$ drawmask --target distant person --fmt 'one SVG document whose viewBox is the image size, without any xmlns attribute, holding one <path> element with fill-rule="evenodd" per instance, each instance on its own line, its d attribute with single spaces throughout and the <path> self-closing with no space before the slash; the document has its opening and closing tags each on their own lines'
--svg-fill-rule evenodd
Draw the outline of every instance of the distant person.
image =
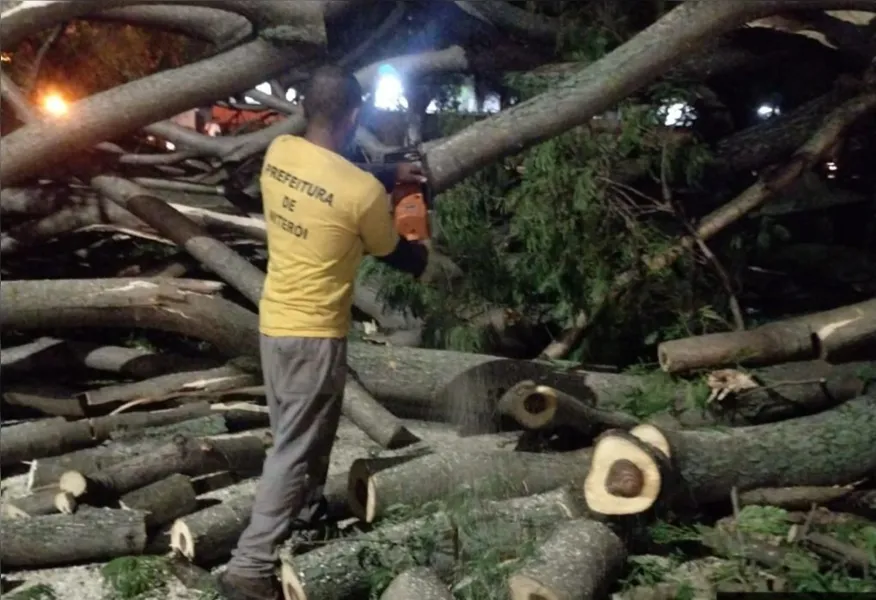
<svg viewBox="0 0 876 600">
<path fill-rule="evenodd" d="M 241 537 L 226 572 L 219 578 L 220 590 L 229 600 L 272 600 L 280 596 L 275 574 L 278 547 L 297 529 L 309 529 L 325 510 L 323 492 L 331 451 L 338 426 L 346 376 L 347 336 L 350 326 L 354 279 L 365 253 L 425 281 L 433 270 L 428 246 L 406 241 L 394 228 L 386 185 L 340 156 L 355 134 L 363 92 L 356 78 L 337 66 L 319 67 L 305 89 L 303 108 L 308 124 L 304 137 L 285 135 L 275 139 L 266 152 L 260 179 L 267 231 L 268 271 L 260 304 L 261 359 L 274 448 L 264 464 L 249 525 Z M 424 182 L 426 178 L 418 165 L 409 163 L 395 167 L 391 181 Z"/>
</svg>

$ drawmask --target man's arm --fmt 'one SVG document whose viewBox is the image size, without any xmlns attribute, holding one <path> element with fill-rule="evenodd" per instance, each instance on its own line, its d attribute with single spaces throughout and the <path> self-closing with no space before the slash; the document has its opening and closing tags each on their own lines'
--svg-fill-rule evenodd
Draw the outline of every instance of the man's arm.
<svg viewBox="0 0 876 600">
<path fill-rule="evenodd" d="M 397 172 L 398 168 L 396 164 L 372 163 L 355 163 L 358 167 L 373 175 L 384 187 L 387 192 L 391 193 L 397 181 Z"/>
<path fill-rule="evenodd" d="M 383 191 L 376 187 L 359 218 L 359 230 L 366 252 L 393 268 L 410 274 L 418 278 L 425 272 L 429 260 L 429 251 L 426 245 L 410 242 L 399 235 L 395 228 L 390 212 L 389 199 Z"/>
</svg>

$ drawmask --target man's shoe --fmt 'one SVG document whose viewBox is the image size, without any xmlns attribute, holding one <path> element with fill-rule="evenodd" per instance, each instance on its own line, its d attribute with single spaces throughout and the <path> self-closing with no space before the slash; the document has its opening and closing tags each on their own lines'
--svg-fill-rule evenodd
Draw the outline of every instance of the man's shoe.
<svg viewBox="0 0 876 600">
<path fill-rule="evenodd" d="M 226 600 L 282 600 L 281 586 L 275 577 L 247 578 L 226 571 L 217 578 L 218 590 Z"/>
</svg>

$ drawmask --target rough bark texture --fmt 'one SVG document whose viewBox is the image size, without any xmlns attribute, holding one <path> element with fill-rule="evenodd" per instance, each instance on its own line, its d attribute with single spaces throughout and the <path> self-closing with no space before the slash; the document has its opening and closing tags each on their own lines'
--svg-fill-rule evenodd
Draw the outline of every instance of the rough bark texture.
<svg viewBox="0 0 876 600">
<path fill-rule="evenodd" d="M 124 461 L 131 457 L 146 454 L 150 454 L 167 443 L 167 439 L 150 439 L 130 444 L 124 443 L 112 443 L 107 445 L 88 448 L 62 455 L 32 460 L 28 478 L 28 489 L 32 491 L 45 486 L 57 484 L 62 474 L 67 471 L 73 470 L 88 475 Z"/>
<path fill-rule="evenodd" d="M 126 444 L 139 443 L 149 440 L 162 440 L 166 441 L 177 435 L 181 435 L 189 437 L 207 437 L 228 433 L 225 418 L 220 414 L 212 414 L 177 423 L 158 427 L 135 430 L 126 430 L 110 433 L 110 440 L 121 442 Z"/>
<path fill-rule="evenodd" d="M 61 454 L 94 445 L 96 443 L 93 437 L 91 427 L 87 421 L 67 422 L 64 418 L 58 417 L 3 428 L 3 433 L 0 437 L 0 466 L 6 466 L 30 459 Z"/>
<path fill-rule="evenodd" d="M 85 495 L 98 499 L 115 497 L 145 486 L 176 473 L 192 476 L 202 475 L 220 471 L 228 471 L 241 476 L 253 475 L 260 472 L 265 456 L 265 448 L 262 440 L 254 436 L 247 436 L 217 440 L 194 439 L 177 436 L 174 440 L 150 454 L 137 456 L 87 476 L 70 470 L 61 476 L 61 488 L 77 497 Z"/>
<path fill-rule="evenodd" d="M 81 396 L 88 405 L 99 405 L 141 399 L 155 399 L 164 397 L 178 391 L 215 391 L 260 384 L 260 378 L 254 375 L 242 372 L 234 366 L 227 365 L 209 370 L 167 374 L 134 383 L 112 385 L 81 393 Z"/>
<path fill-rule="evenodd" d="M 387 449 L 393 449 L 402 447 L 418 442 L 419 438 L 408 430 L 401 420 L 376 401 L 359 383 L 349 378 L 345 386 L 342 410 L 343 414 L 380 446 Z"/>
<path fill-rule="evenodd" d="M 841 360 L 867 349 L 876 348 L 876 299 L 862 303 L 762 326 L 752 330 L 711 334 L 663 342 L 658 348 L 658 357 L 664 372 L 679 373 L 700 369 L 724 367 L 738 364 L 756 366 L 796 360 L 809 360 L 819 358 L 826 360 Z"/>
<path fill-rule="evenodd" d="M 213 295 L 222 285 L 194 280 L 118 278 L 90 280 L 10 281 L 0 286 L 0 327 L 13 329 L 102 327 L 117 328 L 144 327 L 186 335 L 209 342 L 230 357 L 245 355 L 258 357 L 257 315 L 236 304 Z"/>
<path fill-rule="evenodd" d="M 728 397 L 709 403 L 701 408 L 687 407 L 676 415 L 680 424 L 689 427 L 708 426 L 718 424 L 735 426 L 763 424 L 813 414 L 836 406 L 846 401 L 859 396 L 871 389 L 876 378 L 873 362 L 862 362 L 833 365 L 823 361 L 807 361 L 773 366 L 753 371 L 749 374 L 759 387 L 732 392 Z"/>
<path fill-rule="evenodd" d="M 356 516 L 369 523 L 383 517 L 392 505 L 421 506 L 431 501 L 440 500 L 460 491 L 464 487 L 473 491 L 478 497 L 498 499 L 529 495 L 550 490 L 560 486 L 583 481 L 589 469 L 590 451 L 579 451 L 560 454 L 543 454 L 501 451 L 486 453 L 476 453 L 468 451 L 449 451 L 419 457 L 380 471 L 369 477 L 365 491 L 359 485 L 354 491 L 358 495 L 366 491 L 367 499 L 357 498 L 355 505 L 366 506 L 366 514 Z"/>
<path fill-rule="evenodd" d="M 209 404 L 205 402 L 188 404 L 167 410 L 133 413 L 122 413 L 91 419 L 90 424 L 96 441 L 103 441 L 109 439 L 115 433 L 139 431 L 155 428 L 180 424 L 190 420 L 211 415 L 211 410 Z"/>
<path fill-rule="evenodd" d="M 26 409 L 43 415 L 63 417 L 80 418 L 85 417 L 85 411 L 71 390 L 57 385 L 42 383 L 26 383 L 5 385 L 2 397 L 4 403 L 10 406 Z"/>
<path fill-rule="evenodd" d="M 59 513 L 59 510 L 56 504 L 56 496 L 60 493 L 60 489 L 56 486 L 51 486 L 46 488 L 34 491 L 27 496 L 10 500 L 4 500 L 2 507 L 2 512 L 4 517 L 15 518 L 25 518 L 43 515 Z"/>
<path fill-rule="evenodd" d="M 196 511 L 198 507 L 196 493 L 189 477 L 179 474 L 174 474 L 161 480 L 123 495 L 119 501 L 119 505 L 124 509 L 141 511 L 146 513 L 146 525 L 150 530 L 173 521 L 177 518 Z"/>
<path fill-rule="evenodd" d="M 824 412 L 779 423 L 738 428 L 730 431 L 709 431 L 663 432 L 670 443 L 673 459 L 692 498 L 702 503 L 726 499 L 734 486 L 741 492 L 762 487 L 825 486 L 851 483 L 876 470 L 876 396 L 865 395 Z"/>
<path fill-rule="evenodd" d="M 396 576 L 380 597 L 380 600 L 454 600 L 453 596 L 446 585 L 433 570 L 423 567 L 415 567 L 407 570 Z"/>
<path fill-rule="evenodd" d="M 509 577 L 508 584 L 512 600 L 590 600 L 601 596 L 614 581 L 615 576 L 626 560 L 626 549 L 620 538 L 605 524 L 585 519 L 575 519 L 564 523 L 539 547 L 535 557 L 529 560 Z"/>
<path fill-rule="evenodd" d="M 373 568 L 364 558 L 372 548 L 384 555 L 393 553 L 398 548 L 399 557 L 404 556 L 403 546 L 417 541 L 425 536 L 434 546 L 430 563 L 443 576 L 447 576 L 453 566 L 453 538 L 458 532 L 458 516 L 440 512 L 432 515 L 377 529 L 361 536 L 339 540 L 312 551 L 291 558 L 283 557 L 282 579 L 285 600 L 339 600 L 368 592 L 370 575 Z M 583 509 L 579 500 L 565 489 L 523 498 L 518 498 L 501 502 L 486 502 L 466 512 L 465 519 L 472 528 L 480 532 L 489 532 L 494 549 L 515 552 L 527 538 L 547 536 L 554 525 L 559 521 L 581 516 Z"/>
<path fill-rule="evenodd" d="M 108 509 L 79 512 L 73 515 L 50 515 L 31 518 L 6 521 L 0 529 L 0 560 L 5 568 L 46 568 L 78 563 L 105 561 L 118 557 L 141 554 L 145 550 L 147 537 L 145 515 L 141 512 Z"/>
</svg>

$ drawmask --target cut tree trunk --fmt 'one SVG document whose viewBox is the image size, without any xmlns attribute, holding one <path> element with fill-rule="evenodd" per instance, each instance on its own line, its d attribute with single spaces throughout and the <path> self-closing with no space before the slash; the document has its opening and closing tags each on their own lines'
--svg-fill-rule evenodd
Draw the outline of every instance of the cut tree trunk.
<svg viewBox="0 0 876 600">
<path fill-rule="evenodd" d="M 675 415 L 680 423 L 687 427 L 699 427 L 719 424 L 733 426 L 763 424 L 812 414 L 829 409 L 865 393 L 873 386 L 876 363 L 870 362 L 845 363 L 840 365 L 832 365 L 824 361 L 806 361 L 766 367 L 746 373 L 757 386 L 745 389 L 734 389 L 732 383 L 741 373 L 735 370 L 721 370 L 710 373 L 707 379 L 714 392 L 729 391 L 728 395 L 699 408 L 689 406 Z"/>
<path fill-rule="evenodd" d="M 188 421 L 208 416 L 212 413 L 210 406 L 207 402 L 197 402 L 170 409 L 158 411 L 122 413 L 91 419 L 90 424 L 95 438 L 98 442 L 108 440 L 114 434 L 128 433 L 162 427 L 180 425 Z"/>
<path fill-rule="evenodd" d="M 265 457 L 265 446 L 262 440 L 254 436 L 244 436 L 235 438 L 207 440 L 178 436 L 171 442 L 166 444 L 151 454 L 136 456 L 97 472 L 87 475 L 77 471 L 67 471 L 60 478 L 60 488 L 78 498 L 86 496 L 95 502 L 102 503 L 126 493 L 150 484 L 176 473 L 192 476 L 203 475 L 226 470 L 242 477 L 260 473 Z"/>
<path fill-rule="evenodd" d="M 701 369 L 725 367 L 738 364 L 750 366 L 775 364 L 788 361 L 818 359 L 841 362 L 869 350 L 876 349 L 876 299 L 857 304 L 765 325 L 751 330 L 711 334 L 664 342 L 658 346 L 658 359 L 663 370 L 670 373 L 680 373 Z"/>
<path fill-rule="evenodd" d="M 73 515 L 50 515 L 17 520 L 6 521 L 0 529 L 0 560 L 5 568 L 48 568 L 80 563 L 106 561 L 114 558 L 142 554 L 146 546 L 147 537 L 144 513 L 132 511 L 103 509 L 79 512 Z"/>
<path fill-rule="evenodd" d="M 227 405 L 221 404 L 213 404 L 211 407 L 221 415 L 229 432 L 238 432 L 268 427 L 270 426 L 269 413 L 266 407 L 248 403 L 235 403 Z"/>
<path fill-rule="evenodd" d="M 156 353 L 144 349 L 102 345 L 43 337 L 21 346 L 0 350 L 0 365 L 4 372 L 25 372 L 81 369 L 85 368 L 115 373 L 123 377 L 134 379 L 146 379 L 174 371 L 206 368 L 211 361 L 206 359 Z"/>
<path fill-rule="evenodd" d="M 13 384 L 4 386 L 2 397 L 4 403 L 10 406 L 29 409 L 48 416 L 66 417 L 76 419 L 86 417 L 85 411 L 72 390 L 52 384 L 40 383 L 27 383 L 25 384 Z"/>
<path fill-rule="evenodd" d="M 89 422 L 84 420 L 68 422 L 62 416 L 3 428 L 3 432 L 0 438 L 0 466 L 5 467 L 23 461 L 66 453 L 97 444 L 92 434 L 92 428 Z"/>
<path fill-rule="evenodd" d="M 626 548 L 620 538 L 605 524 L 585 519 L 575 519 L 563 523 L 538 549 L 535 557 L 528 560 L 508 578 L 508 585 L 512 600 L 592 600 L 600 596 L 614 584 L 614 579 L 626 560 Z"/>
<path fill-rule="evenodd" d="M 582 483 L 589 470 L 590 454 L 589 450 L 557 454 L 543 454 L 501 451 L 486 453 L 463 451 L 428 454 L 373 473 L 364 481 L 351 482 L 350 488 L 356 497 L 350 501 L 351 508 L 364 507 L 364 512 L 354 515 L 368 524 L 384 516 L 390 507 L 397 505 L 420 507 L 429 502 L 443 499 L 468 488 L 478 497 L 499 499 L 523 496 L 547 491 L 567 484 Z"/>
<path fill-rule="evenodd" d="M 120 507 L 129 510 L 137 510 L 146 513 L 146 526 L 151 530 L 172 522 L 179 517 L 195 512 L 198 508 L 197 497 L 195 490 L 189 477 L 179 474 L 175 474 L 124 495 L 119 500 Z"/>
<path fill-rule="evenodd" d="M 90 406 L 144 399 L 161 399 L 169 396 L 174 392 L 188 392 L 197 391 L 210 392 L 261 384 L 260 378 L 255 375 L 243 372 L 234 366 L 228 365 L 204 371 L 196 371 L 168 374 L 133 383 L 112 385 L 84 392 L 79 396 Z"/>
<path fill-rule="evenodd" d="M 345 386 L 342 410 L 343 414 L 372 439 L 385 449 L 397 449 L 417 442 L 421 439 L 410 432 L 404 425 L 402 421 L 377 402 L 372 395 L 357 382 L 351 378 L 347 382 Z"/>
<path fill-rule="evenodd" d="M 491 536 L 491 547 L 494 551 L 513 554 L 530 539 L 545 539 L 557 522 L 580 517 L 586 510 L 578 499 L 566 489 L 498 502 L 485 502 L 466 511 L 465 516 L 440 512 L 398 524 L 378 528 L 369 533 L 336 541 L 315 550 L 293 557 L 284 556 L 281 574 L 285 600 L 340 600 L 369 592 L 369 585 L 374 565 L 363 559 L 372 551 L 403 560 L 411 552 L 404 547 L 409 544 L 417 544 L 425 535 L 430 541 L 430 563 L 442 577 L 447 577 L 455 564 L 454 545 L 458 551 L 459 519 L 465 518 L 467 532 L 484 533 Z"/>
<path fill-rule="evenodd" d="M 170 547 L 194 563 L 201 565 L 211 565 L 228 558 L 248 524 L 250 519 L 255 499 L 255 490 L 176 519 L 170 531 Z M 323 492 L 330 508 L 330 513 L 333 518 L 346 516 L 337 512 L 337 507 L 342 505 L 346 495 L 346 475 L 328 478 Z"/>
<path fill-rule="evenodd" d="M 446 585 L 433 570 L 425 567 L 416 567 L 404 571 L 396 576 L 380 597 L 380 600 L 454 600 L 453 596 Z"/>
<path fill-rule="evenodd" d="M 166 441 L 177 435 L 182 435 L 188 437 L 208 437 L 229 433 L 224 416 L 220 414 L 211 414 L 178 423 L 151 428 L 114 432 L 109 435 L 111 440 L 127 444 L 143 442 L 149 440 L 162 440 Z"/>
<path fill-rule="evenodd" d="M 660 431 L 650 425 L 642 425 L 630 432 L 648 442 L 638 429 L 647 429 L 652 436 L 662 437 L 680 474 L 689 496 L 700 503 L 726 500 L 734 486 L 741 492 L 764 487 L 822 486 L 845 485 L 859 480 L 876 470 L 876 396 L 862 396 L 827 411 L 778 423 L 738 428 L 726 431 Z"/>
<path fill-rule="evenodd" d="M 5 517 L 14 518 L 25 518 L 56 513 L 61 512 L 56 501 L 59 494 L 63 494 L 57 486 L 51 486 L 40 490 L 36 490 L 27 496 L 11 500 L 7 499 L 2 506 L 2 512 Z"/>
<path fill-rule="evenodd" d="M 548 386 L 540 386 L 529 380 L 524 380 L 511 387 L 498 401 L 498 411 L 513 418 L 525 428 L 530 429 L 556 428 L 562 426 L 570 427 L 590 437 L 607 428 L 616 428 L 629 429 L 640 423 L 637 418 L 620 412 L 603 410 L 594 408 L 568 394 Z"/>
</svg>

